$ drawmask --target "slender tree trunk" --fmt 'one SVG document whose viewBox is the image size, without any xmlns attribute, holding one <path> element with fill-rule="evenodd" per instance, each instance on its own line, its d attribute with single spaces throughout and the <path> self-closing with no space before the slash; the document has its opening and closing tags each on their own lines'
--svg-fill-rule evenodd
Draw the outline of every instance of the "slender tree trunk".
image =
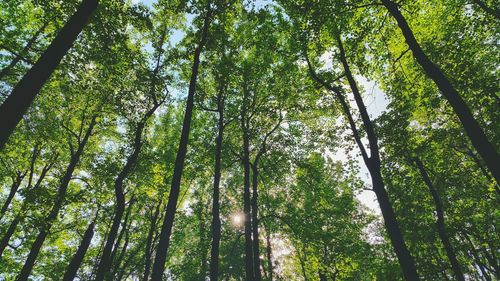
<svg viewBox="0 0 500 281">
<path fill-rule="evenodd" d="M 0 242 L 0 260 L 3 255 L 3 253 L 6 248 L 20 221 L 20 219 L 19 215 L 14 218 L 6 232 L 2 238 L 2 239 Z"/>
<path fill-rule="evenodd" d="M 378 140 L 368 113 L 363 101 L 356 82 L 348 64 L 343 45 L 339 34 L 337 40 L 340 52 L 340 58 L 357 106 L 359 110 L 369 143 L 370 153 L 370 158 L 365 152 L 364 157 L 365 163 L 370 173 L 372 180 L 372 185 L 380 206 L 386 228 L 392 244 L 394 248 L 406 280 L 417 280 L 419 279 L 413 258 L 409 252 L 398 224 L 396 216 L 393 209 L 382 178 L 381 171 L 381 165 Z M 360 141 L 357 145 L 362 145 Z"/>
<path fill-rule="evenodd" d="M 93 220 L 89 225 L 86 230 L 79 246 L 69 265 L 68 266 L 63 278 L 63 281 L 71 281 L 75 279 L 78 270 L 84 258 L 92 239 L 94 234 L 94 229 L 95 223 Z"/>
<path fill-rule="evenodd" d="M 270 281 L 273 281 L 273 267 L 272 254 L 271 235 L 270 228 L 269 228 L 267 229 L 266 230 L 266 252 L 268 263 L 268 277 Z"/>
<path fill-rule="evenodd" d="M 97 115 L 94 115 L 86 132 L 84 137 L 79 143 L 77 151 L 73 154 L 72 154 L 70 162 L 61 181 L 58 191 L 57 197 L 51 210 L 45 222 L 35 240 L 32 246 L 22 269 L 19 275 L 16 279 L 16 281 L 26 281 L 31 273 L 37 257 L 46 238 L 49 233 L 53 223 L 56 221 L 60 210 L 63 207 L 68 186 L 70 182 L 74 171 L 78 163 L 93 129 L 96 123 Z"/>
<path fill-rule="evenodd" d="M 223 138 L 224 126 L 224 102 L 221 91 L 218 96 L 218 112 L 219 116 L 218 121 L 218 133 L 216 141 L 215 153 L 214 176 L 213 184 L 212 213 L 211 231 L 212 233 L 211 251 L 210 262 L 210 281 L 218 281 L 219 255 L 219 251 L 221 235 L 220 206 L 220 190 L 221 168 L 221 159 Z"/>
<path fill-rule="evenodd" d="M 0 220 L 2 219 L 19 188 L 24 177 L 24 174 L 17 174 L 17 176 L 12 178 L 13 181 L 8 195 L 0 211 Z"/>
<path fill-rule="evenodd" d="M 60 31 L 56 37 L 34 65 L 26 74 L 14 88 L 12 92 L 0 107 L 0 138 L 0 150 L 3 148 L 9 137 L 35 98 L 39 91 L 58 65 L 63 57 L 71 47 L 73 43 L 86 24 L 92 14 L 98 5 L 98 0 L 83 0 L 75 13 Z"/>
<path fill-rule="evenodd" d="M 253 250 L 254 281 L 259 281 L 263 278 L 261 277 L 260 264 L 260 252 L 258 222 L 258 164 L 257 159 L 252 166 L 252 220 Z"/>
<path fill-rule="evenodd" d="M 301 267 L 302 274 L 304 279 L 304 281 L 308 281 L 307 275 L 305 267 L 305 263 L 306 257 L 305 248 L 303 247 L 304 254 L 303 257 L 300 253 L 300 249 L 298 252 L 298 256 Z"/>
<path fill-rule="evenodd" d="M 166 259 L 174 220 L 177 207 L 177 203 L 180 191 L 180 187 L 184 164 L 184 160 L 187 152 L 192 115 L 194 104 L 194 97 L 195 93 L 200 61 L 200 56 L 208 38 L 208 32 L 212 13 L 208 4 L 205 17 L 200 41 L 194 53 L 194 58 L 192 68 L 185 113 L 179 147 L 177 153 L 171 185 L 165 215 L 161 229 L 160 237 L 153 266 L 152 277 L 153 280 L 162 280 L 164 272 Z"/>
<path fill-rule="evenodd" d="M 3 253 L 16 229 L 18 225 L 24 217 L 23 213 L 16 215 L 14 219 L 9 226 L 6 232 L 2 238 L 0 242 L 0 260 L 3 254 Z M 52 162 L 45 165 L 42 170 L 38 179 L 33 188 L 29 188 L 29 185 L 27 191 L 30 192 L 38 188 L 41 184 L 46 175 L 55 163 L 57 158 L 56 156 Z M 26 210 L 29 202 L 24 201 L 22 205 L 21 210 Z"/>
<path fill-rule="evenodd" d="M 133 170 L 137 162 L 142 146 L 142 139 L 145 126 L 148 120 L 154 113 L 159 106 L 159 105 L 156 101 L 153 106 L 148 110 L 141 121 L 137 125 L 134 136 L 133 149 L 132 153 L 129 156 L 126 163 L 118 175 L 115 181 L 114 186 L 116 201 L 116 207 L 112 225 L 108 234 L 106 243 L 102 253 L 96 275 L 95 280 L 100 281 L 104 279 L 106 275 L 110 275 L 110 268 L 112 264 L 112 252 L 116 237 L 125 209 L 124 182 Z"/>
<path fill-rule="evenodd" d="M 122 262 L 124 258 L 129 244 L 130 232 L 130 227 L 131 221 L 128 225 L 128 226 L 124 225 L 121 233 L 125 232 L 125 240 L 119 255 L 116 259 L 112 258 L 112 262 L 114 262 L 114 267 L 113 265 L 112 273 L 108 278 L 108 280 L 115 280 L 115 275 L 119 272 L 121 265 Z M 120 247 L 119 246 L 118 242 L 115 248 L 116 248 Z M 116 255 L 117 249 L 114 256 Z"/>
<path fill-rule="evenodd" d="M 151 221 L 150 229 L 149 229 L 146 243 L 145 252 L 145 261 L 144 274 L 142 280 L 143 281 L 148 281 L 150 271 L 151 263 L 152 247 L 154 235 L 159 214 L 161 205 L 161 200 L 156 207 L 154 214 Z"/>
<path fill-rule="evenodd" d="M 420 46 L 406 20 L 400 11 L 397 4 L 391 0 L 382 0 L 382 3 L 396 20 L 404 36 L 409 47 L 412 51 L 415 58 L 424 70 L 428 77 L 432 79 L 450 104 L 460 120 L 472 143 L 485 162 L 488 168 L 492 173 L 497 182 L 500 182 L 500 157 L 495 147 L 489 141 L 487 137 L 465 102 L 440 68 L 429 59 Z"/>
<path fill-rule="evenodd" d="M 458 260 L 451 244 L 450 239 L 447 232 L 444 217 L 444 211 L 440 197 L 431 180 L 422 162 L 417 158 L 415 158 L 414 161 L 422 177 L 430 192 L 433 199 L 435 205 L 437 218 L 436 223 L 439 235 L 442 243 L 445 248 L 446 253 L 451 265 L 452 270 L 455 276 L 455 279 L 459 281 L 465 281 L 465 278 L 460 267 Z"/>
<path fill-rule="evenodd" d="M 253 256 L 252 228 L 251 213 L 250 183 L 250 173 L 249 150 L 249 138 L 247 130 L 248 129 L 246 124 L 245 113 L 242 113 L 243 141 L 243 157 L 242 162 L 244 169 L 244 225 L 245 247 L 245 263 L 246 281 L 252 281 L 254 277 Z"/>
<path fill-rule="evenodd" d="M 0 80 L 1 80 L 7 75 L 8 75 L 12 68 L 14 68 L 18 62 L 22 60 L 24 54 L 26 54 L 34 43 L 35 43 L 42 32 L 44 31 L 48 24 L 44 23 L 30 39 L 26 44 L 22 51 L 16 55 L 10 63 L 4 68 L 0 71 Z"/>
</svg>

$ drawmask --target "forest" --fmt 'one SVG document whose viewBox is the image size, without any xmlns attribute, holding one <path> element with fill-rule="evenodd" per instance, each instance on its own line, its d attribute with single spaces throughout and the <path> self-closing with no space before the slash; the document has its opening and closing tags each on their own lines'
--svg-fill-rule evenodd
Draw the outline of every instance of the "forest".
<svg viewBox="0 0 500 281">
<path fill-rule="evenodd" d="M 347 281 L 500 280 L 500 2 L 494 0 L 20 0 L 2 0 L 0 10 L 0 280 L 141 280 Z"/>
</svg>

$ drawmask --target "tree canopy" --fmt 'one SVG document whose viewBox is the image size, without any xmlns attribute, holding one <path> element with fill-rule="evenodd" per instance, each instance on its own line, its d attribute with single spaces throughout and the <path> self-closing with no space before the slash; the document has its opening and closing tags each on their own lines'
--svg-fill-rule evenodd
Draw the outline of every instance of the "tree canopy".
<svg viewBox="0 0 500 281">
<path fill-rule="evenodd" d="M 0 280 L 316 280 L 323 281 L 362 280 L 498 280 L 500 276 L 500 123 L 499 56 L 500 7 L 495 0 L 417 0 L 413 1 L 321 0 L 308 1 L 266 0 L 225 1 L 221 0 L 0 0 Z"/>
</svg>

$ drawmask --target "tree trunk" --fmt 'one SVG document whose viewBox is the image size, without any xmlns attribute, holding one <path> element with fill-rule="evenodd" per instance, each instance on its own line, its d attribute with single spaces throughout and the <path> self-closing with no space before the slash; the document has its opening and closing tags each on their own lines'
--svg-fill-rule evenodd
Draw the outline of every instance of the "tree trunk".
<svg viewBox="0 0 500 281">
<path fill-rule="evenodd" d="M 218 281 L 219 255 L 219 251 L 221 235 L 220 206 L 220 190 L 221 168 L 221 160 L 224 125 L 224 100 L 220 91 L 218 97 L 218 112 L 219 116 L 218 121 L 218 135 L 216 140 L 214 172 L 212 204 L 212 220 L 211 224 L 212 240 L 211 245 L 210 268 L 210 281 Z"/>
<path fill-rule="evenodd" d="M 96 123 L 97 116 L 94 115 L 86 132 L 83 138 L 79 143 L 77 151 L 72 156 L 69 164 L 61 181 L 58 191 L 57 197 L 51 210 L 45 222 L 35 240 L 31 248 L 27 258 L 19 275 L 16 279 L 16 281 L 26 281 L 31 273 L 37 257 L 54 221 L 57 219 L 60 209 L 63 207 L 68 186 L 71 180 L 74 171 L 78 163 L 93 129 Z"/>
<path fill-rule="evenodd" d="M 0 138 L 0 150 L 3 148 L 9 137 L 19 122 L 46 81 L 50 76 L 58 65 L 63 57 L 71 47 L 73 43 L 86 24 L 92 14 L 98 5 L 98 0 L 83 0 L 74 15 L 68 21 L 32 68 L 23 77 L 0 107 Z"/>
<path fill-rule="evenodd" d="M 196 83 L 198 75 L 201 53 L 208 38 L 208 31 L 212 13 L 209 4 L 204 20 L 203 28 L 199 44 L 195 50 L 187 99 L 185 113 L 181 135 L 180 142 L 177 153 L 167 205 L 161 230 L 159 242 L 157 248 L 155 260 L 153 265 L 152 280 L 161 280 L 164 273 L 166 259 L 174 220 L 177 207 L 177 203 L 180 191 L 180 187 L 184 164 L 184 160 L 187 152 L 192 115 L 194 104 L 194 96 L 196 88 Z"/>
<path fill-rule="evenodd" d="M 500 182 L 500 157 L 496 149 L 489 141 L 487 137 L 465 102 L 440 68 L 429 59 L 420 46 L 406 20 L 400 11 L 397 4 L 390 0 L 382 0 L 382 3 L 396 20 L 405 38 L 408 45 L 417 61 L 421 66 L 429 78 L 431 78 L 448 101 L 457 115 L 461 122 L 472 143 L 485 162 L 488 168 L 492 173 L 497 182 Z"/>
<path fill-rule="evenodd" d="M 414 161 L 422 177 L 430 192 L 433 199 L 435 205 L 437 218 L 436 223 L 439 235 L 446 252 L 448 258 L 451 264 L 451 267 L 457 281 L 465 281 L 465 279 L 461 269 L 457 258 L 450 241 L 446 228 L 444 217 L 444 211 L 440 197 L 431 180 L 422 162 L 417 158 L 415 158 Z"/>
<path fill-rule="evenodd" d="M 0 258 L 2 257 L 3 253 L 16 229 L 19 222 L 21 222 L 24 217 L 23 213 L 16 215 L 14 219 L 11 223 L 8 229 L 2 238 L 0 242 Z M 45 165 L 42 170 L 38 179 L 33 188 L 28 188 L 28 192 L 38 188 L 41 184 L 46 175 L 55 163 L 57 155 L 52 162 Z M 27 201 L 24 201 L 21 208 L 23 212 L 27 209 L 28 203 Z"/>
<path fill-rule="evenodd" d="M 18 173 L 17 176 L 12 178 L 13 182 L 10 189 L 9 193 L 0 211 L 0 220 L 2 219 L 8 208 L 11 202 L 18 190 L 24 177 L 24 174 L 22 174 Z"/>
<path fill-rule="evenodd" d="M 148 281 L 150 271 L 151 263 L 152 247 L 154 235 L 159 214 L 161 205 L 161 200 L 156 207 L 154 214 L 151 221 L 150 229 L 149 229 L 146 243 L 145 252 L 145 261 L 144 274 L 142 280 L 143 281 Z"/>
<path fill-rule="evenodd" d="M 16 216 L 13 220 L 9 226 L 9 227 L 6 232 L 2 238 L 2 239 L 0 242 L 0 260 L 2 256 L 4 251 L 8 245 L 9 242 L 11 238 L 14 233 L 16 228 L 20 221 L 20 217 L 18 216 Z"/>
<path fill-rule="evenodd" d="M 63 281 L 71 281 L 75 279 L 78 270 L 85 256 L 87 250 L 90 244 L 94 234 L 94 229 L 95 223 L 93 220 L 89 225 L 85 232 L 80 244 L 67 269 L 63 277 Z"/>
<path fill-rule="evenodd" d="M 254 280 L 259 281 L 263 278 L 261 277 L 260 264 L 260 252 L 258 222 L 258 163 L 257 161 L 254 161 L 254 165 L 252 165 L 252 220 L 253 250 L 253 254 Z"/>
<path fill-rule="evenodd" d="M 15 67 L 17 63 L 23 59 L 23 55 L 27 53 L 31 47 L 36 41 L 41 33 L 44 31 L 48 24 L 46 23 L 41 27 L 37 30 L 37 31 L 30 39 L 26 44 L 22 51 L 16 55 L 10 63 L 4 68 L 0 71 L 0 80 L 1 80 L 7 75 L 8 75 L 11 70 L 11 69 Z"/>
<path fill-rule="evenodd" d="M 245 263 L 246 281 L 252 281 L 254 277 L 253 256 L 252 228 L 251 215 L 251 209 L 250 186 L 250 174 L 249 151 L 249 139 L 246 122 L 245 115 L 244 110 L 241 117 L 242 121 L 243 137 L 243 157 L 242 162 L 244 169 L 244 225 L 245 247 Z"/>
<path fill-rule="evenodd" d="M 266 230 L 266 252 L 268 263 L 268 277 L 270 281 L 273 281 L 273 267 L 272 254 L 271 235 L 270 228 L 269 228 L 267 229 Z"/>
<path fill-rule="evenodd" d="M 380 206 L 387 232 L 394 248 L 406 280 L 417 280 L 419 279 L 413 258 L 410 254 L 405 243 L 404 238 L 399 227 L 398 222 L 385 187 L 381 173 L 381 165 L 378 140 L 371 121 L 356 82 L 348 64 L 343 45 L 339 34 L 337 40 L 340 53 L 340 58 L 357 106 L 366 132 L 369 143 L 370 155 L 369 159 L 364 153 L 364 160 L 372 179 L 372 186 Z M 362 145 L 360 141 L 357 145 Z"/>
</svg>

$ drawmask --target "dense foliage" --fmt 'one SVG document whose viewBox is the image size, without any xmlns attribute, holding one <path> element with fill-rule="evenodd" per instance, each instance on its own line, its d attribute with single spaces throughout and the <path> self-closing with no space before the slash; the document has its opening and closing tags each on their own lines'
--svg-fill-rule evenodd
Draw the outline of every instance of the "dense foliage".
<svg viewBox="0 0 500 281">
<path fill-rule="evenodd" d="M 0 260 L 0 280 L 11 280 L 487 280 L 500 279 L 500 92 L 498 80 L 500 4 L 492 0 L 418 0 L 414 1 L 318 0 L 313 1 L 135 0 L 9 0 L 0 2 Z"/>
</svg>

